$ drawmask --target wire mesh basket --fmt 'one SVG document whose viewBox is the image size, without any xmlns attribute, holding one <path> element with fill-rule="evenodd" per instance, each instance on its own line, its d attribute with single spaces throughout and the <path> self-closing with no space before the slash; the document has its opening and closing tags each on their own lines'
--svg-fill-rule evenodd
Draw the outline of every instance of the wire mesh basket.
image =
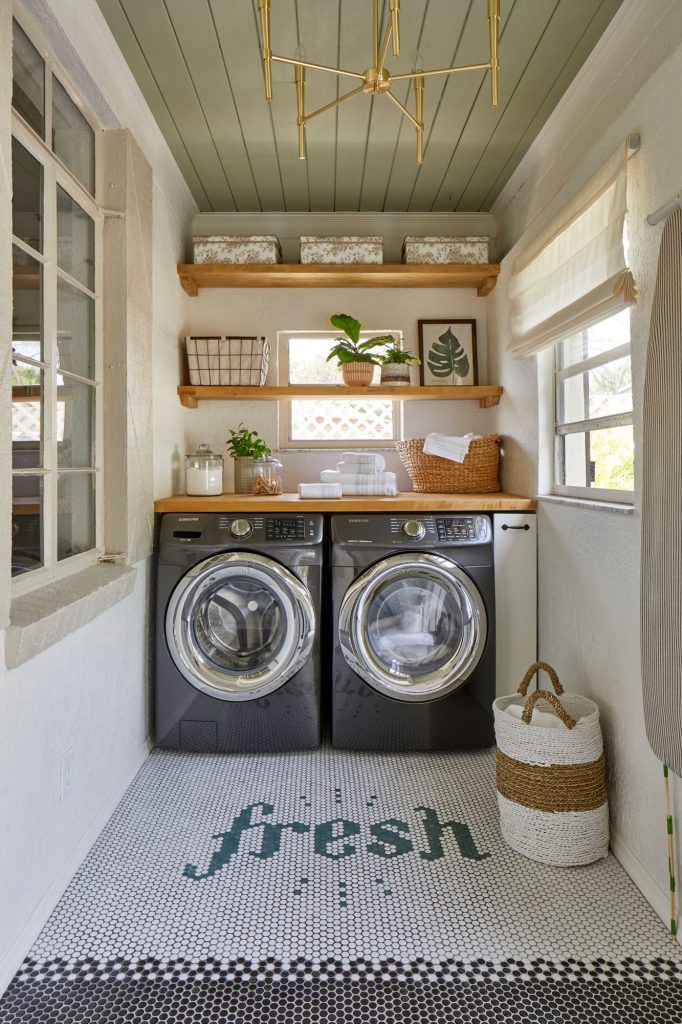
<svg viewBox="0 0 682 1024">
<path fill-rule="evenodd" d="M 264 386 L 269 363 L 270 345 L 265 337 L 185 337 L 190 385 Z"/>
</svg>

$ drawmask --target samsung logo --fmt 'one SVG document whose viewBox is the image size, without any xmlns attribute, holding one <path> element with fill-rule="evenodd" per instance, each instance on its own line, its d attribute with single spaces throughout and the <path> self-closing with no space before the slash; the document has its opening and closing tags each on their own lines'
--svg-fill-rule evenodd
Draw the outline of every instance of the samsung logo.
<svg viewBox="0 0 682 1024">
<path fill-rule="evenodd" d="M 185 517 L 178 517 L 178 522 L 198 522 L 198 516 L 187 516 Z"/>
<path fill-rule="evenodd" d="M 350 518 L 346 521 L 349 523 L 367 523 L 369 522 L 369 518 L 365 517 L 366 518 Z"/>
</svg>

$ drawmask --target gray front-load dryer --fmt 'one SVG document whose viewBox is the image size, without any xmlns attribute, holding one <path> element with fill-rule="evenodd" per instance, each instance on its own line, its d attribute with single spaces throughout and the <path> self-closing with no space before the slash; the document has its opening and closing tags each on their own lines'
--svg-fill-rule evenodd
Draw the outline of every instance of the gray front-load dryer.
<svg viewBox="0 0 682 1024">
<path fill-rule="evenodd" d="M 476 748 L 493 743 L 492 703 L 495 695 L 494 576 L 492 527 L 489 515 L 435 513 L 431 515 L 336 515 L 331 522 L 331 562 L 333 601 L 332 745 L 347 749 L 402 751 Z"/>
<path fill-rule="evenodd" d="M 156 565 L 155 715 L 157 743 L 162 748 L 202 751 L 247 752 L 317 748 L 320 740 L 320 613 L 323 559 L 323 525 L 321 515 L 277 515 L 165 514 L 158 525 Z"/>
</svg>

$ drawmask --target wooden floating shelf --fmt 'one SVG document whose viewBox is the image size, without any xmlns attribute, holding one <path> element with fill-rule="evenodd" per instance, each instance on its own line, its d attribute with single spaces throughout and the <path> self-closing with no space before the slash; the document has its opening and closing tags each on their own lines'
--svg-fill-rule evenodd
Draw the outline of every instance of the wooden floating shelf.
<svg viewBox="0 0 682 1024">
<path fill-rule="evenodd" d="M 481 408 L 487 408 L 498 405 L 503 391 L 503 387 L 490 385 L 468 386 L 412 386 L 408 387 L 392 386 L 354 387 L 327 385 L 275 387 L 200 385 L 185 385 L 177 388 L 181 404 L 188 408 L 197 408 L 199 401 L 210 400 L 262 400 L 266 401 L 319 398 L 323 397 L 340 400 L 359 398 L 402 400 L 471 400 L 478 401 Z"/>
<path fill-rule="evenodd" d="M 253 513 L 356 512 L 406 512 L 431 513 L 438 511 L 488 511 L 492 512 L 531 511 L 536 510 L 536 502 L 531 498 L 500 492 L 477 494 L 453 494 L 402 492 L 395 496 L 349 496 L 338 499 L 300 499 L 297 493 L 286 493 L 276 496 L 260 496 L 226 493 L 215 496 L 191 496 L 183 494 L 160 499 L 155 502 L 155 512 L 160 513 Z"/>
<path fill-rule="evenodd" d="M 286 264 L 257 265 L 197 264 L 179 264 L 177 268 L 182 287 L 191 296 L 196 296 L 200 288 L 287 287 L 364 287 L 475 288 L 480 297 L 486 296 L 494 289 L 500 269 L 499 264 L 441 265 L 380 264 L 354 265 Z"/>
</svg>

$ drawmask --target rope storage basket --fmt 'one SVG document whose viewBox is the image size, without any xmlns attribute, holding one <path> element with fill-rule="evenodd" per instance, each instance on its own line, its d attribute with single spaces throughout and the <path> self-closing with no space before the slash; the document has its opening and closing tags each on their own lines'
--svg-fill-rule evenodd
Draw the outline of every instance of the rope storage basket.
<svg viewBox="0 0 682 1024">
<path fill-rule="evenodd" d="M 511 848 L 533 860 L 560 866 L 584 865 L 607 856 L 609 841 L 608 797 L 604 754 L 598 707 L 593 701 L 576 694 L 566 694 L 554 669 L 545 662 L 537 662 L 528 669 L 516 694 L 496 699 L 493 705 L 497 746 L 497 789 L 502 837 Z M 554 691 L 539 690 L 526 697 L 531 679 L 541 668 L 549 675 Z M 556 714 L 548 714 L 537 706 L 542 700 L 550 705 Z"/>
<path fill-rule="evenodd" d="M 499 462 L 501 438 L 496 434 L 472 440 L 467 454 L 461 464 L 438 456 L 423 454 L 424 438 L 395 442 L 402 463 L 411 479 L 414 492 L 435 493 L 486 493 L 500 491 Z"/>
</svg>

